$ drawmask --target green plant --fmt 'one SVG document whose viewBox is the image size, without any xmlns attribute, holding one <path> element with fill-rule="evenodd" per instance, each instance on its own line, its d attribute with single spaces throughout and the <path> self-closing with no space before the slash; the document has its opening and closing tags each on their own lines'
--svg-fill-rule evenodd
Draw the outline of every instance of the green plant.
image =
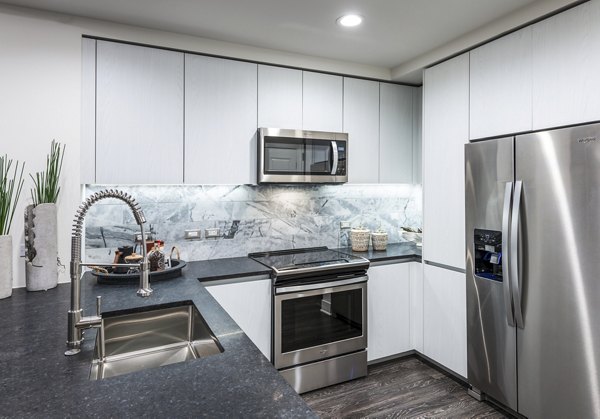
<svg viewBox="0 0 600 419">
<path fill-rule="evenodd" d="M 51 144 L 51 151 L 46 160 L 46 168 L 45 172 L 39 172 L 35 173 L 35 177 L 30 175 L 34 183 L 34 187 L 31 191 L 31 195 L 34 207 L 42 203 L 56 203 L 59 195 L 60 189 L 58 185 L 62 168 L 65 146 L 61 148 L 61 144 L 53 140 Z"/>
<path fill-rule="evenodd" d="M 14 167 L 14 170 L 11 176 L 11 166 L 14 164 L 12 159 L 8 159 L 7 155 L 0 157 L 0 235 L 8 235 L 18 200 L 24 183 L 23 177 L 24 163 L 21 166 L 20 174 L 19 172 L 19 162 L 17 161 Z"/>
</svg>

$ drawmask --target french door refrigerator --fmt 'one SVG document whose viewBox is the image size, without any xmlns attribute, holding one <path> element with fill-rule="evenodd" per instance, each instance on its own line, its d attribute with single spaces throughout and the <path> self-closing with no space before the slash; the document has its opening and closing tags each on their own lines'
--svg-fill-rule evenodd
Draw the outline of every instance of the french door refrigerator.
<svg viewBox="0 0 600 419">
<path fill-rule="evenodd" d="M 468 380 L 473 393 L 487 395 L 529 418 L 600 418 L 600 124 L 586 125 L 472 143 L 465 146 L 468 355 Z"/>
</svg>

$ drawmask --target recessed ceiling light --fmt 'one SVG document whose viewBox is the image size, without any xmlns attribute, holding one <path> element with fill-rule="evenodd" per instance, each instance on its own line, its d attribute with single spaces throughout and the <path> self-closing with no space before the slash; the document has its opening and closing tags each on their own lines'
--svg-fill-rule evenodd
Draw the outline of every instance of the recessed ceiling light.
<svg viewBox="0 0 600 419">
<path fill-rule="evenodd" d="M 359 15 L 353 14 L 350 14 L 339 17 L 336 21 L 339 26 L 349 27 L 353 27 L 357 26 L 361 24 L 363 20 L 363 17 Z"/>
</svg>

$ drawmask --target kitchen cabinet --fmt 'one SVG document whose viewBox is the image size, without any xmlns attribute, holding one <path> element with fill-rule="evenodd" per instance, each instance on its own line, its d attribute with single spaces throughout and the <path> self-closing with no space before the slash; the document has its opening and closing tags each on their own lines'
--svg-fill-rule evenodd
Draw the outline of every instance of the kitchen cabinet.
<svg viewBox="0 0 600 419">
<path fill-rule="evenodd" d="M 376 360 L 401 353 L 412 349 L 410 342 L 410 263 L 401 263 L 369 267 L 368 273 L 369 278 L 367 295 L 368 299 L 368 361 Z"/>
<path fill-rule="evenodd" d="M 409 262 L 410 276 L 410 348 L 422 353 L 423 353 L 423 264 L 418 262 Z"/>
<path fill-rule="evenodd" d="M 466 278 L 464 273 L 454 271 L 431 265 L 425 263 L 423 273 L 423 353 L 427 356 L 463 377 L 467 377 L 467 331 L 466 308 Z"/>
<path fill-rule="evenodd" d="M 161 184 L 177 184 L 183 182 L 184 54 L 178 52 L 97 40 L 96 97 L 96 183 Z"/>
<path fill-rule="evenodd" d="M 302 129 L 307 130 L 323 131 L 342 132 L 343 77 L 331 75 L 313 72 L 303 71 L 302 98 Z"/>
<path fill-rule="evenodd" d="M 96 129 L 96 106 L 96 40 L 87 38 L 82 38 L 82 50 L 81 99 L 81 124 L 80 157 L 80 184 L 91 184 L 95 183 L 95 172 L 96 168 L 95 153 Z"/>
<path fill-rule="evenodd" d="M 566 125 L 600 120 L 600 80 L 598 76 L 600 41 L 600 1 L 590 1 L 532 25 L 533 77 L 533 93 L 532 97 L 533 115 L 533 129 L 537 130 Z"/>
<path fill-rule="evenodd" d="M 348 152 L 348 163 L 349 183 L 378 183 L 379 179 L 379 82 L 344 77 L 343 131 L 349 133 Z"/>
<path fill-rule="evenodd" d="M 207 290 L 267 358 L 271 359 L 271 283 L 271 279 L 247 280 L 243 282 L 225 282 L 221 281 L 209 282 L 204 284 Z"/>
<path fill-rule="evenodd" d="M 469 134 L 469 54 L 465 53 L 426 70 L 424 74 L 423 121 L 423 240 L 423 260 L 458 268 L 465 269 L 465 225 L 464 144 L 468 142 Z"/>
<path fill-rule="evenodd" d="M 412 183 L 413 179 L 413 87 L 398 85 L 387 83 L 380 83 L 379 136 L 379 183 Z"/>
<path fill-rule="evenodd" d="M 265 65 L 258 65 L 258 127 L 280 128 L 287 129 L 302 129 L 302 71 L 298 70 Z"/>
<path fill-rule="evenodd" d="M 422 184 L 422 101 L 422 87 L 414 88 L 413 99 L 413 177 L 412 184 Z"/>
<path fill-rule="evenodd" d="M 470 139 L 476 139 L 526 131 L 530 131 L 532 127 L 532 30 L 530 26 L 475 49 L 470 52 Z"/>
<path fill-rule="evenodd" d="M 185 183 L 200 184 L 247 184 L 256 183 L 257 81 L 257 64 L 190 54 L 185 55 Z"/>
</svg>

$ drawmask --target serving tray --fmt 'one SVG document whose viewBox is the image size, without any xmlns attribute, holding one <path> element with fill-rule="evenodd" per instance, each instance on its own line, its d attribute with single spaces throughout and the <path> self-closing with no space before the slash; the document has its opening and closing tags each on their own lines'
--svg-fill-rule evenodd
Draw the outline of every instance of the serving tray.
<svg viewBox="0 0 600 419">
<path fill-rule="evenodd" d="M 131 284 L 139 282 L 139 273 L 113 273 L 110 267 L 106 269 L 110 272 L 106 273 L 92 271 L 92 273 L 97 279 L 97 284 Z M 149 275 L 150 281 L 169 279 L 181 276 L 181 271 L 187 264 L 185 261 L 177 259 L 171 259 L 171 265 L 169 268 L 159 271 L 150 272 Z"/>
</svg>

